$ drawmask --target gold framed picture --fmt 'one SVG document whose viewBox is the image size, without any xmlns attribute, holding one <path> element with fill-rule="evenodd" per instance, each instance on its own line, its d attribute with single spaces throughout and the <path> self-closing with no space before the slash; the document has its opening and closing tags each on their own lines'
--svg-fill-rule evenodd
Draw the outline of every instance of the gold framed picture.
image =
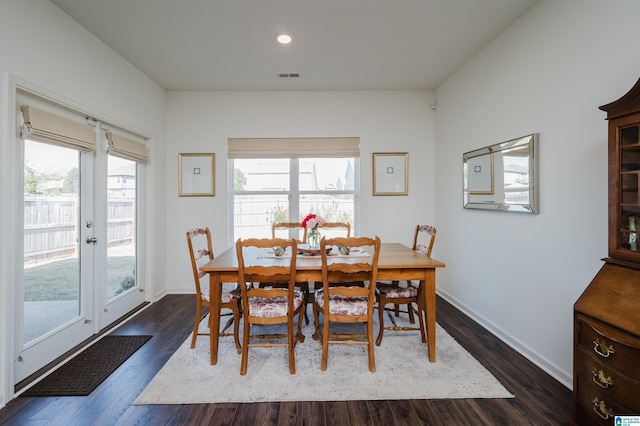
<svg viewBox="0 0 640 426">
<path fill-rule="evenodd" d="M 215 196 L 215 154 L 211 153 L 179 153 L 179 196 Z"/>
<path fill-rule="evenodd" d="M 391 152 L 389 153 L 373 153 L 373 196 L 388 195 L 408 195 L 408 152 Z"/>
</svg>

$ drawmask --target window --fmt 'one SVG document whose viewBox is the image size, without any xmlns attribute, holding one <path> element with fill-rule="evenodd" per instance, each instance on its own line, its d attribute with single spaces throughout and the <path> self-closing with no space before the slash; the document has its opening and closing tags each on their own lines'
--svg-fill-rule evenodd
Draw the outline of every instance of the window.
<svg viewBox="0 0 640 426">
<path fill-rule="evenodd" d="M 281 139 L 271 140 L 253 154 L 246 151 L 234 159 L 234 149 L 241 145 L 234 145 L 230 139 L 230 168 L 233 172 L 230 191 L 233 209 L 231 230 L 233 229 L 232 241 L 238 238 L 257 237 L 271 237 L 271 225 L 276 222 L 300 222 L 310 212 L 318 214 L 328 221 L 338 221 L 350 223 L 355 234 L 356 226 L 358 189 L 358 156 L 354 155 L 354 150 L 337 154 L 331 147 L 334 139 L 328 138 L 329 143 L 323 143 L 324 139 L 304 140 L 297 140 L 289 146 Z M 310 140 L 317 151 L 312 153 L 300 147 Z M 302 238 L 294 232 L 291 237 Z M 327 147 L 325 151 L 316 148 Z M 309 156 L 297 156 L 301 153 Z"/>
</svg>

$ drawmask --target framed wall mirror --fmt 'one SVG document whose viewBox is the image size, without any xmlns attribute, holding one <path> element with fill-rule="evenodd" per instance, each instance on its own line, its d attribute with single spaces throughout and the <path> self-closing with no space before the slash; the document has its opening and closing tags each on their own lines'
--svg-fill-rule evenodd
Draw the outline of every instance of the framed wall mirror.
<svg viewBox="0 0 640 426">
<path fill-rule="evenodd" d="M 536 214 L 538 210 L 538 193 L 537 134 L 529 135 L 468 152 L 463 154 L 463 206 L 467 209 L 475 209 Z"/>
</svg>

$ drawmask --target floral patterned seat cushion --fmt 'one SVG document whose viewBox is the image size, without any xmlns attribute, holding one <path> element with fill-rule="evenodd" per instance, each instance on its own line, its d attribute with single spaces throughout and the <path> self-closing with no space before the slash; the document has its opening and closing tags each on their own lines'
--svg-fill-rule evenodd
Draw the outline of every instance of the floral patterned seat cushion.
<svg viewBox="0 0 640 426">
<path fill-rule="evenodd" d="M 230 303 L 234 299 L 241 299 L 241 289 L 237 285 L 233 284 L 234 288 L 230 290 L 227 290 L 228 285 L 223 283 L 223 291 L 221 297 L 221 303 Z M 208 288 L 205 292 L 205 290 L 201 291 L 201 300 L 209 302 L 210 300 Z"/>
<path fill-rule="evenodd" d="M 264 318 L 271 317 L 279 317 L 287 315 L 288 305 L 287 297 L 283 296 L 268 298 L 249 297 L 248 300 L 250 315 L 254 317 L 260 317 Z M 295 310 L 303 304 L 303 293 L 296 290 L 294 293 L 293 305 Z"/>
<path fill-rule="evenodd" d="M 330 314 L 339 315 L 350 315 L 354 316 L 367 314 L 368 306 L 368 299 L 366 296 L 350 297 L 339 295 L 329 295 Z M 321 309 L 325 310 L 324 301 L 324 290 L 320 289 L 315 292 L 315 299 Z"/>
<path fill-rule="evenodd" d="M 418 289 L 412 285 L 407 287 L 383 287 L 379 288 L 379 293 L 385 295 L 387 299 L 400 298 L 416 297 L 418 293 Z"/>
</svg>

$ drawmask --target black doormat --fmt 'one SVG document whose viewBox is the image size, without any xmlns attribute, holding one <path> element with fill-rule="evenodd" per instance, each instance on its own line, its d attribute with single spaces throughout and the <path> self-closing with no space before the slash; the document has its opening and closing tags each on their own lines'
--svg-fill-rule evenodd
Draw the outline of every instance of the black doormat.
<svg viewBox="0 0 640 426">
<path fill-rule="evenodd" d="M 22 394 L 22 396 L 36 397 L 51 396 L 87 396 L 124 362 L 153 336 L 147 335 L 138 336 L 114 335 L 107 335 L 80 353 Z"/>
</svg>

